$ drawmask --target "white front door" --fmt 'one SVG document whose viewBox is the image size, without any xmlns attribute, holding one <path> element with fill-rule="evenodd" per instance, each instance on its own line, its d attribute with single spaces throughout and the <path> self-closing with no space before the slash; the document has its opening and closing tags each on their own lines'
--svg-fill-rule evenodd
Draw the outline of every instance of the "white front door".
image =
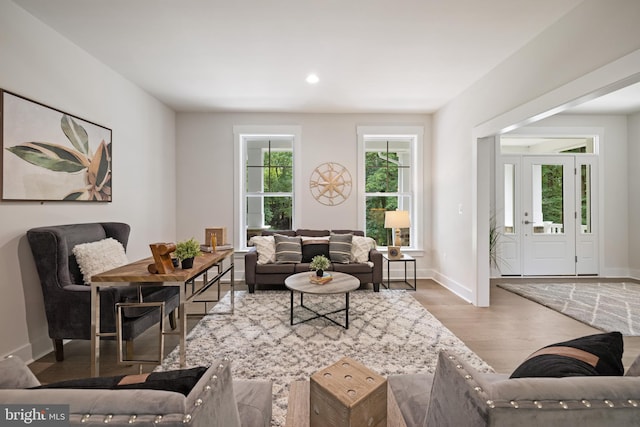
<svg viewBox="0 0 640 427">
<path fill-rule="evenodd" d="M 501 276 L 518 275 L 595 275 L 599 274 L 598 217 L 598 157 L 593 155 L 573 155 L 564 154 L 556 156 L 533 156 L 522 155 L 500 156 L 499 166 L 497 170 L 498 182 L 496 189 L 497 205 L 493 225 L 499 243 L 495 246 L 494 259 L 497 271 Z"/>
<path fill-rule="evenodd" d="M 523 275 L 576 275 L 576 224 L 575 158 L 571 156 L 525 156 L 522 162 L 522 215 L 520 219 L 522 224 Z"/>
</svg>

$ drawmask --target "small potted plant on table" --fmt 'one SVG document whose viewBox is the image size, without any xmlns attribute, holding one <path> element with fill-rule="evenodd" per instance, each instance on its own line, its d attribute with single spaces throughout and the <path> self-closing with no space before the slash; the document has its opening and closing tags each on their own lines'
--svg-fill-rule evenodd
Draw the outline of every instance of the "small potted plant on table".
<svg viewBox="0 0 640 427">
<path fill-rule="evenodd" d="M 175 256 L 181 261 L 182 267 L 184 269 L 189 269 L 193 267 L 193 262 L 195 257 L 201 254 L 200 248 L 200 244 L 193 237 L 191 239 L 177 243 L 176 246 Z"/>
<path fill-rule="evenodd" d="M 312 258 L 310 265 L 310 270 L 315 270 L 318 277 L 322 277 L 324 273 L 324 270 L 328 269 L 330 265 L 330 261 L 323 255 L 317 255 Z"/>
</svg>

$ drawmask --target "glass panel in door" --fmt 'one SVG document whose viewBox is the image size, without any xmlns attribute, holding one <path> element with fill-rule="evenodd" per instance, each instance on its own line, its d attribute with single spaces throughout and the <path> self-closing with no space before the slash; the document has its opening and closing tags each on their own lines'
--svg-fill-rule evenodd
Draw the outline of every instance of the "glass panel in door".
<svg viewBox="0 0 640 427">
<path fill-rule="evenodd" d="M 598 274 L 599 269 L 598 262 L 599 258 L 598 249 L 597 217 L 598 213 L 597 190 L 597 157 L 593 156 L 581 156 L 576 158 L 576 165 L 577 169 L 576 180 L 576 198 L 578 202 L 576 209 L 578 213 L 577 231 L 576 238 L 576 273 L 580 275 L 593 275 Z"/>
<path fill-rule="evenodd" d="M 540 234 L 564 234 L 564 208 L 565 204 L 564 197 L 564 170 L 563 165 L 547 164 L 532 164 L 532 175 L 533 233 Z"/>
<path fill-rule="evenodd" d="M 520 235 L 521 231 L 520 210 L 520 157 L 502 156 L 502 175 L 503 181 L 497 193 L 503 197 L 503 204 L 495 213 L 495 229 L 492 217 L 490 243 L 491 265 L 496 267 L 499 275 L 521 275 L 521 264 Z"/>
<path fill-rule="evenodd" d="M 582 234 L 588 234 L 592 233 L 592 209 L 591 186 L 591 165 L 587 164 L 583 164 L 580 168 L 580 207 L 581 211 L 580 232 Z"/>
</svg>

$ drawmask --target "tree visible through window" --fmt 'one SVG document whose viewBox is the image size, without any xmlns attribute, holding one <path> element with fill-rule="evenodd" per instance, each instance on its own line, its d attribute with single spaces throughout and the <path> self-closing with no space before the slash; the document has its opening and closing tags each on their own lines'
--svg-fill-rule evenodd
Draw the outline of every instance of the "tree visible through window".
<svg viewBox="0 0 640 427">
<path fill-rule="evenodd" d="M 384 140 L 373 138 L 369 139 L 365 138 L 365 205 L 366 235 L 375 239 L 378 245 L 385 246 L 389 244 L 390 230 L 384 228 L 384 222 L 385 212 L 398 209 L 411 211 L 412 196 L 411 181 L 411 165 L 412 157 L 411 139 L 403 138 Z M 411 246 L 410 228 L 401 232 L 403 246 Z"/>
<path fill-rule="evenodd" d="M 245 183 L 245 222 L 247 243 L 252 236 L 261 234 L 264 229 L 280 230 L 293 228 L 292 218 L 293 214 L 293 140 L 288 138 L 280 139 L 266 139 L 266 137 L 245 137 L 244 142 L 244 156 L 246 168 Z"/>
<path fill-rule="evenodd" d="M 563 169 L 562 165 L 541 165 L 542 193 L 542 216 L 545 221 L 549 221 L 559 224 L 564 224 L 563 213 Z"/>
<path fill-rule="evenodd" d="M 264 193 L 291 193 L 293 181 L 292 170 L 292 152 L 269 152 L 265 152 L 264 161 Z M 278 197 L 265 197 L 264 212 L 265 224 L 269 225 L 272 229 L 283 230 L 290 229 L 292 226 L 291 220 L 292 216 L 292 197 L 282 196 Z"/>
</svg>

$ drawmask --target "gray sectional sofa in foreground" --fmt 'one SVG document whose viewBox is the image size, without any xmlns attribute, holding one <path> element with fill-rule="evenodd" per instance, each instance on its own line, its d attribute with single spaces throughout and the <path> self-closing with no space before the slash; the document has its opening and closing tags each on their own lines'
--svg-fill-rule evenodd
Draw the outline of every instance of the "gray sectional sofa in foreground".
<svg viewBox="0 0 640 427">
<path fill-rule="evenodd" d="M 624 376 L 577 376 L 558 378 L 509 378 L 509 374 L 497 374 L 479 373 L 463 360 L 451 353 L 444 351 L 440 353 L 435 374 L 392 375 L 388 377 L 388 382 L 391 406 L 400 412 L 405 423 L 403 427 L 459 427 L 494 426 L 540 427 L 571 426 L 587 427 L 640 426 L 640 379 L 639 375 L 640 355 Z"/>
<path fill-rule="evenodd" d="M 69 405 L 69 425 L 96 426 L 135 426 L 182 427 L 186 426 L 201 427 L 270 427 L 272 415 L 272 385 L 270 381 L 247 380 L 232 380 L 229 360 L 220 360 L 212 363 L 186 396 L 179 392 L 154 389 L 98 389 L 56 388 L 30 389 L 41 384 L 21 359 L 15 356 L 0 360 L 0 402 L 1 406 L 14 405 L 28 410 L 37 405 Z"/>
</svg>

